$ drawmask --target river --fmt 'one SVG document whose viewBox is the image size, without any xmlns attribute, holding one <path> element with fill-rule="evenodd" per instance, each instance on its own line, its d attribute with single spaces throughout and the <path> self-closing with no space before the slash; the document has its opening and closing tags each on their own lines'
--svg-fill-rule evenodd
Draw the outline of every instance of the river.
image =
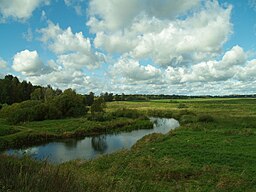
<svg viewBox="0 0 256 192">
<path fill-rule="evenodd" d="M 105 134 L 97 136 L 90 137 L 86 137 L 83 139 L 70 139 L 56 142 L 52 142 L 47 144 L 36 146 L 24 149 L 9 150 L 5 152 L 5 154 L 21 156 L 24 155 L 29 155 L 34 158 L 38 160 L 45 160 L 49 162 L 57 164 L 72 160 L 79 159 L 94 159 L 100 155 L 112 153 L 122 149 L 129 149 L 140 139 L 146 135 L 153 133 L 159 133 L 166 134 L 171 130 L 179 127 L 179 123 L 176 119 L 156 118 L 149 118 L 154 124 L 153 129 L 146 129 L 136 130 L 129 132 L 122 132 L 114 134 Z"/>
</svg>

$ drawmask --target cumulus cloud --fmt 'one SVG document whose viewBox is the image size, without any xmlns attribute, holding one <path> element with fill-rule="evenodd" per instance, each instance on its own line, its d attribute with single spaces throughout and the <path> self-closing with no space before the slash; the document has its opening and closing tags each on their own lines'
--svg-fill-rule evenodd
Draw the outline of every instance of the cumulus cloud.
<svg viewBox="0 0 256 192">
<path fill-rule="evenodd" d="M 24 75 L 31 76 L 33 76 L 42 74 L 50 72 L 51 70 L 49 67 L 44 65 L 39 56 L 37 52 L 38 51 L 33 51 L 25 50 L 17 53 L 16 54 L 13 59 L 13 63 L 12 67 L 15 71 L 20 72 Z"/>
<path fill-rule="evenodd" d="M 141 1 L 133 0 L 111 0 L 113 1 L 105 0 L 95 0 L 90 2 L 89 9 L 89 13 L 90 19 L 87 24 L 91 27 L 91 30 L 96 32 L 100 30 L 104 30 L 113 31 L 125 28 L 133 23 L 136 18 L 144 14 L 151 18 L 153 17 L 161 19 L 168 19 L 177 17 L 179 15 L 183 15 L 187 11 L 196 6 L 200 4 L 200 0 L 193 0 L 189 1 L 183 0 L 175 1 L 177 0 L 163 0 L 159 1 L 151 0 L 139 0 Z"/>
<path fill-rule="evenodd" d="M 34 10 L 38 7 L 43 4 L 48 4 L 51 2 L 48 0 L 28 0 L 24 1 L 18 0 L 1 0 L 0 7 L 0 12 L 3 19 L 7 19 L 9 17 L 20 20 L 25 20 L 29 18 L 32 14 Z"/>
<path fill-rule="evenodd" d="M 49 22 L 47 28 L 43 28 L 38 31 L 42 34 L 41 41 L 45 43 L 48 43 L 49 47 L 54 53 L 59 54 L 75 51 L 90 53 L 91 47 L 90 41 L 89 39 L 84 37 L 82 32 L 77 33 L 73 34 L 71 27 L 69 27 L 65 30 L 61 29 L 58 24 L 56 25 L 51 22 Z"/>
<path fill-rule="evenodd" d="M 239 73 L 237 73 L 237 78 L 242 81 L 252 81 L 256 79 L 256 59 L 254 59 L 252 60 L 247 62 L 247 64 L 243 67 L 239 67 L 238 69 Z"/>
<path fill-rule="evenodd" d="M 168 66 L 166 69 L 162 68 L 158 68 L 151 65 L 146 66 L 141 64 L 135 59 L 124 57 L 122 58 L 111 67 L 112 83 L 111 85 L 113 89 L 128 93 L 144 93 L 157 94 L 161 93 L 170 94 L 194 94 L 198 95 L 211 94 L 215 95 L 222 94 L 229 94 L 238 93 L 242 94 L 244 92 L 253 93 L 252 89 L 250 89 L 250 85 L 256 81 L 256 60 L 248 61 L 248 55 L 240 46 L 236 45 L 226 52 L 223 55 L 220 60 L 211 60 L 188 66 L 182 66 L 176 67 Z"/>
<path fill-rule="evenodd" d="M 155 84 L 155 81 L 159 79 L 161 76 L 161 70 L 154 67 L 155 66 L 149 65 L 143 66 L 137 61 L 133 59 L 129 58 L 122 58 L 116 63 L 115 63 L 111 70 L 113 76 L 115 77 L 119 77 L 123 78 L 128 81 L 132 82 L 137 81 L 153 81 Z"/>
<path fill-rule="evenodd" d="M 64 0 L 64 2 L 66 5 L 66 6 L 74 8 L 75 12 L 79 15 L 84 15 L 82 14 L 86 12 L 83 8 L 83 2 L 86 0 Z"/>
<path fill-rule="evenodd" d="M 53 53 L 57 54 L 59 63 L 67 67 L 83 68 L 84 67 L 91 69 L 99 67 L 104 60 L 104 55 L 100 53 L 93 50 L 90 42 L 89 38 L 84 37 L 82 32 L 77 33 L 73 33 L 71 27 L 69 27 L 65 30 L 61 29 L 58 24 L 56 25 L 49 21 L 48 23 L 48 27 L 40 29 L 39 31 L 42 35 L 40 40 L 46 44 Z"/>
<path fill-rule="evenodd" d="M 87 24 L 96 35 L 94 42 L 95 46 L 112 53 L 116 52 L 123 54 L 128 53 L 137 59 L 152 58 L 155 63 L 164 66 L 185 65 L 192 62 L 196 63 L 202 61 L 212 58 L 219 54 L 223 45 L 227 40 L 232 31 L 232 26 L 230 18 L 232 7 L 222 8 L 217 1 L 210 1 L 204 2 L 202 6 L 189 13 L 187 11 L 200 4 L 199 1 L 166 1 L 160 1 L 158 6 L 153 6 L 155 1 L 134 1 L 117 2 L 113 1 L 103 1 L 104 6 L 97 1 L 91 1 L 90 8 L 91 18 Z M 117 6 L 124 6 L 124 9 L 117 9 Z M 181 14 L 184 14 L 183 18 L 177 17 Z M 169 12 L 161 11 L 166 8 Z M 95 15 L 102 19 L 97 19 L 94 15 Z"/>
<path fill-rule="evenodd" d="M 240 46 L 234 46 L 233 48 L 225 53 L 221 60 L 217 61 L 218 60 L 211 60 L 193 65 L 189 68 L 180 68 L 182 67 L 175 68 L 171 67 L 171 66 L 166 69 L 166 74 L 165 74 L 168 80 L 175 83 L 192 82 L 201 82 L 222 81 L 227 80 L 233 78 L 238 72 L 239 74 L 238 68 L 241 67 L 246 64 L 247 60 L 247 55 L 244 51 Z"/>
<path fill-rule="evenodd" d="M 225 94 L 231 94 L 231 87 L 235 84 L 241 88 L 241 90 L 246 90 L 250 85 L 242 87 L 239 81 L 255 81 L 255 60 L 249 61 L 247 53 L 238 45 L 223 53 L 223 45 L 228 41 L 229 37 L 233 32 L 233 27 L 231 19 L 232 6 L 227 4 L 221 6 L 216 0 L 210 1 L 140 1 L 130 0 L 132 1 L 109 1 L 95 0 L 89 2 L 89 20 L 86 25 L 90 27 L 90 31 L 95 34 L 94 46 L 99 49 L 115 55 L 113 65 L 109 67 L 111 78 L 111 82 L 108 88 L 114 90 L 121 90 L 135 93 L 143 91 L 145 93 L 159 93 L 163 92 L 167 94 L 175 93 L 180 94 L 194 93 L 197 94 L 219 94 L 215 91 L 218 90 Z M 150 60 L 150 64 L 145 64 L 145 59 Z M 239 91 L 234 89 L 235 93 Z M 157 7 L 154 3 L 158 3 Z"/>
<path fill-rule="evenodd" d="M 52 87 L 57 88 L 63 89 L 71 88 L 76 90 L 81 93 L 85 93 L 90 91 L 91 85 L 91 78 L 83 73 L 83 72 L 71 69 L 62 69 L 60 70 L 52 71 L 51 73 L 43 74 L 42 74 L 38 76 L 30 76 L 26 79 L 36 85 L 45 85 L 43 86 L 50 84 Z"/>
<path fill-rule="evenodd" d="M 7 62 L 0 57 L 0 68 L 4 69 L 7 68 Z"/>
<path fill-rule="evenodd" d="M 45 85 L 50 84 L 54 87 L 64 89 L 71 87 L 79 92 L 84 93 L 92 90 L 98 93 L 105 91 L 117 93 L 180 94 L 230 94 L 256 91 L 253 87 L 256 82 L 256 60 L 248 60 L 249 56 L 243 48 L 237 45 L 224 52 L 223 46 L 232 34 L 233 27 L 231 21 L 232 6 L 219 4 L 217 0 L 206 1 L 198 0 L 114 0 L 95 0 L 89 1 L 87 26 L 92 34 L 92 39 L 87 37 L 81 32 L 74 32 L 71 27 L 63 28 L 49 20 L 47 26 L 38 30 L 40 40 L 55 56 L 54 60 L 49 60 L 45 66 L 36 51 L 23 50 L 14 56 L 12 69 L 26 76 L 28 80 L 35 84 Z M 18 4 L 13 7 L 14 2 L 21 2 L 3 0 L 4 4 L 0 4 L 0 13 L 2 18 L 6 19 L 10 17 L 20 20 L 27 20 L 36 8 L 49 1 L 40 0 L 28 1 L 22 6 L 21 10 L 16 9 Z M 86 0 L 63 0 L 67 7 L 74 8 L 78 15 L 85 13 L 82 5 Z M 46 11 L 41 11 L 41 21 L 47 21 Z M 33 37 L 29 30 L 23 36 L 29 40 Z M 7 67 L 6 62 L 0 59 L 0 68 Z M 254 1 L 250 1 L 252 8 Z M 101 65 L 105 62 L 109 65 Z M 27 10 L 24 14 L 22 10 Z"/>
</svg>

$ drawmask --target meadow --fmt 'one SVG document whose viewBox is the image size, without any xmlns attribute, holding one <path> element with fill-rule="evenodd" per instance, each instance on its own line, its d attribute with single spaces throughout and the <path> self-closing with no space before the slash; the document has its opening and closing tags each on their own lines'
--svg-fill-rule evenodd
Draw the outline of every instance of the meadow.
<svg viewBox="0 0 256 192">
<path fill-rule="evenodd" d="M 67 191 L 71 189 L 75 191 L 203 191 L 256 191 L 256 166 L 255 162 L 256 156 L 256 99 L 233 99 L 229 99 L 191 99 L 155 100 L 144 102 L 127 102 L 123 101 L 107 103 L 107 114 L 123 108 L 135 110 L 147 116 L 170 117 L 178 119 L 181 126 L 165 135 L 161 134 L 152 134 L 144 137 L 133 146 L 131 150 L 124 150 L 89 161 L 85 160 L 77 160 L 58 165 L 52 165 L 45 162 L 38 162 L 27 157 L 19 158 L 0 155 L 0 191 Z M 39 138 L 53 137 L 50 139 L 60 139 L 67 135 L 74 138 L 76 132 L 82 135 L 99 133 L 108 127 L 110 132 L 126 125 L 132 126 L 137 119 L 125 118 L 119 118 L 103 122 L 92 122 L 82 118 L 74 118 L 61 120 L 50 120 L 25 123 L 18 125 L 9 125 L 4 119 L 0 119 L 0 141 L 2 148 L 24 145 L 28 138 L 32 139 L 28 144 L 42 142 Z M 137 128 L 144 127 L 142 123 Z M 33 142 L 36 137 L 39 141 Z M 56 183 L 51 181 L 56 179 Z"/>
</svg>

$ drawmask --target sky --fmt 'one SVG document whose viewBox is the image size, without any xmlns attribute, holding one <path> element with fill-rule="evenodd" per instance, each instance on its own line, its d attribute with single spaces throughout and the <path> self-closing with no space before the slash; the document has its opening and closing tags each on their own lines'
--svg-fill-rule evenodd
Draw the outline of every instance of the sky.
<svg viewBox="0 0 256 192">
<path fill-rule="evenodd" d="M 15 75 L 21 80 L 29 81 L 34 84 L 43 86 L 50 85 L 55 88 L 65 89 L 70 88 L 84 94 L 92 91 L 98 94 L 105 92 L 132 94 L 149 94 L 216 95 L 245 94 L 256 94 L 256 0 L 117 0 L 0 0 L 0 79 L 7 74 Z"/>
</svg>

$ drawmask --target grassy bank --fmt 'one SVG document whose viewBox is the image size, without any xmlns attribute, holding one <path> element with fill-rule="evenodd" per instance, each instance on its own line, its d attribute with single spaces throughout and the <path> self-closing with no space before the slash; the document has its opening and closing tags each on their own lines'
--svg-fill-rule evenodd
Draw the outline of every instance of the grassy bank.
<svg viewBox="0 0 256 192">
<path fill-rule="evenodd" d="M 153 134 L 145 137 L 135 144 L 131 150 L 125 150 L 90 161 L 80 160 L 74 161 L 58 166 L 47 165 L 54 172 L 57 168 L 63 171 L 69 171 L 75 178 L 75 186 L 82 187 L 84 191 L 252 191 L 256 191 L 256 166 L 255 162 L 256 156 L 256 99 L 192 99 L 190 100 L 166 100 L 146 102 L 113 102 L 108 104 L 108 112 L 125 107 L 131 109 L 136 109 L 146 114 L 155 115 L 161 115 L 167 117 L 172 116 L 178 118 L 181 123 L 181 127 L 176 129 L 165 135 L 159 134 Z M 14 158 L 5 158 L 1 157 L 1 163 L 6 164 L 11 161 L 18 163 L 23 166 L 25 160 L 18 160 Z M 16 182 L 9 184 L 10 177 L 5 179 L 0 179 L 0 186 L 8 186 L 10 189 L 15 186 Z M 19 167 L 15 167 L 10 170 L 13 175 L 20 173 Z M 40 163 L 34 163 L 40 168 L 44 169 L 44 166 Z M 31 128 L 35 125 L 31 124 L 31 127 L 27 126 L 27 128 Z M 29 174 L 28 170 L 23 174 Z M 30 185 L 25 183 L 24 187 Z"/>
<path fill-rule="evenodd" d="M 30 122 L 18 125 L 9 125 L 5 119 L 0 119 L 0 150 L 11 148 L 31 146 L 31 145 L 43 143 L 58 139 L 75 138 L 80 138 L 80 137 L 96 135 L 107 133 L 122 131 L 129 131 L 137 129 L 148 128 L 152 128 L 152 123 L 148 119 L 134 118 L 136 119 L 120 117 L 107 121 L 100 122 L 98 121 L 91 121 L 84 118 L 78 118 L 58 120 L 50 120 L 34 122 Z"/>
</svg>

